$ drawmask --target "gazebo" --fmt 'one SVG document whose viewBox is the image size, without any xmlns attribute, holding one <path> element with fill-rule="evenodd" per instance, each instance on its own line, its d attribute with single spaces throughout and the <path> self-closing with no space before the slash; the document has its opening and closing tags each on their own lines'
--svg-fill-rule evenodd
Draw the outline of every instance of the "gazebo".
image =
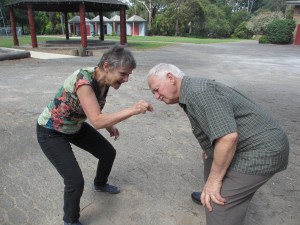
<svg viewBox="0 0 300 225">
<path fill-rule="evenodd" d="M 19 44 L 16 32 L 16 25 L 14 17 L 14 9 L 23 9 L 28 11 L 28 16 L 32 45 L 33 49 L 38 47 L 38 45 L 34 25 L 34 11 L 59 12 L 64 13 L 65 22 L 66 38 L 68 41 L 69 37 L 68 21 L 67 14 L 69 12 L 79 12 L 80 18 L 80 25 L 81 43 L 82 47 L 87 47 L 87 38 L 85 16 L 85 12 L 95 12 L 99 14 L 100 22 L 100 26 L 104 28 L 103 21 L 103 12 L 107 12 L 120 11 L 120 44 L 124 46 L 127 42 L 126 37 L 126 9 L 128 9 L 127 5 L 117 0 L 12 0 L 5 6 L 9 7 L 10 20 L 11 24 L 13 37 L 13 41 L 15 46 L 19 46 Z M 104 39 L 104 29 L 101 29 L 100 39 L 103 41 Z"/>
</svg>

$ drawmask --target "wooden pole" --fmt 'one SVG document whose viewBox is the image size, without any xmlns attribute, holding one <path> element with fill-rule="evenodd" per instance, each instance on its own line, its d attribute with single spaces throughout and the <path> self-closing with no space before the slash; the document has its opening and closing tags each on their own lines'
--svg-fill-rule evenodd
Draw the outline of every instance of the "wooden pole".
<svg viewBox="0 0 300 225">
<path fill-rule="evenodd" d="M 120 13 L 120 43 L 121 45 L 125 45 L 127 43 L 126 30 L 126 10 L 125 6 L 121 6 Z"/>
<path fill-rule="evenodd" d="M 100 40 L 103 41 L 104 41 L 104 27 L 103 14 L 101 10 L 99 13 L 100 28 Z"/>
<path fill-rule="evenodd" d="M 19 46 L 19 42 L 17 36 L 16 29 L 16 25 L 14 16 L 14 12 L 12 8 L 9 8 L 10 19 L 12 31 L 13 36 L 13 40 L 14 46 Z"/>
<path fill-rule="evenodd" d="M 85 7 L 84 3 L 82 3 L 79 8 L 80 14 L 80 24 L 81 40 L 81 44 L 83 48 L 87 47 L 87 34 L 86 30 L 85 13 Z"/>
<path fill-rule="evenodd" d="M 66 40 L 69 40 L 69 30 L 68 21 L 67 12 L 64 12 L 64 18 L 65 28 L 66 36 Z"/>
<path fill-rule="evenodd" d="M 31 38 L 32 42 L 32 46 L 33 48 L 37 48 L 38 46 L 37 39 L 35 31 L 34 22 L 34 15 L 32 7 L 32 4 L 29 4 L 27 5 L 28 9 L 28 17 L 30 29 Z"/>
</svg>

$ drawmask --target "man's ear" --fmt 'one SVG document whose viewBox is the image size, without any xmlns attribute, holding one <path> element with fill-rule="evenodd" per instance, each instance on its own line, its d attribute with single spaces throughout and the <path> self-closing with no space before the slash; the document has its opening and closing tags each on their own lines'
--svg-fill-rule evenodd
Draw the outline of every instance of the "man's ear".
<svg viewBox="0 0 300 225">
<path fill-rule="evenodd" d="M 175 76 L 170 72 L 169 71 L 166 75 L 167 79 L 171 81 L 172 84 L 175 84 L 176 82 Z"/>
</svg>

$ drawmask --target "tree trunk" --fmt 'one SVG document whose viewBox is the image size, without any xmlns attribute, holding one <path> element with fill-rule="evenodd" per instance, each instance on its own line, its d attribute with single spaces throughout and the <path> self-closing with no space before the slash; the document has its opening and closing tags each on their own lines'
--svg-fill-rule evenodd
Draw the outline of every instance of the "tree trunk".
<svg viewBox="0 0 300 225">
<path fill-rule="evenodd" d="M 149 33 L 151 33 L 151 29 L 153 28 L 151 28 L 152 22 L 152 0 L 149 0 L 149 4 L 148 7 L 144 1 L 137 0 L 137 2 L 138 2 L 144 5 L 144 6 L 148 12 L 148 29 Z"/>
<path fill-rule="evenodd" d="M 60 17 L 61 23 L 62 34 L 64 35 L 65 34 L 64 29 L 64 22 L 62 21 L 64 21 L 62 13 L 61 13 Z"/>
<path fill-rule="evenodd" d="M 175 36 L 178 36 L 178 32 L 179 34 L 178 29 L 179 19 L 179 15 L 178 14 L 180 13 L 177 13 L 176 19 L 175 30 Z M 178 10 L 179 12 L 179 9 Z"/>
</svg>

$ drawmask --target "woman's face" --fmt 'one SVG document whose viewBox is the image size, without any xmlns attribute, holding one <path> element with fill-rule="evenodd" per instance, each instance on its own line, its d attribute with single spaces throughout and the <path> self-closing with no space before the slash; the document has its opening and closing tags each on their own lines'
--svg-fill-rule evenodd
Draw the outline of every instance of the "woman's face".
<svg viewBox="0 0 300 225">
<path fill-rule="evenodd" d="M 129 76 L 132 72 L 132 69 L 130 68 L 126 68 L 120 67 L 122 68 L 117 68 L 109 71 L 108 73 L 108 77 L 110 81 L 110 86 L 117 90 L 118 89 L 119 89 L 122 84 L 123 83 L 128 82 L 129 78 Z"/>
<path fill-rule="evenodd" d="M 121 85 L 129 80 L 129 75 L 132 73 L 133 69 L 128 67 L 119 67 L 114 69 L 110 69 L 110 68 L 104 66 L 104 68 L 106 72 L 106 84 L 112 87 L 117 90 L 118 89 L 119 89 Z"/>
</svg>

